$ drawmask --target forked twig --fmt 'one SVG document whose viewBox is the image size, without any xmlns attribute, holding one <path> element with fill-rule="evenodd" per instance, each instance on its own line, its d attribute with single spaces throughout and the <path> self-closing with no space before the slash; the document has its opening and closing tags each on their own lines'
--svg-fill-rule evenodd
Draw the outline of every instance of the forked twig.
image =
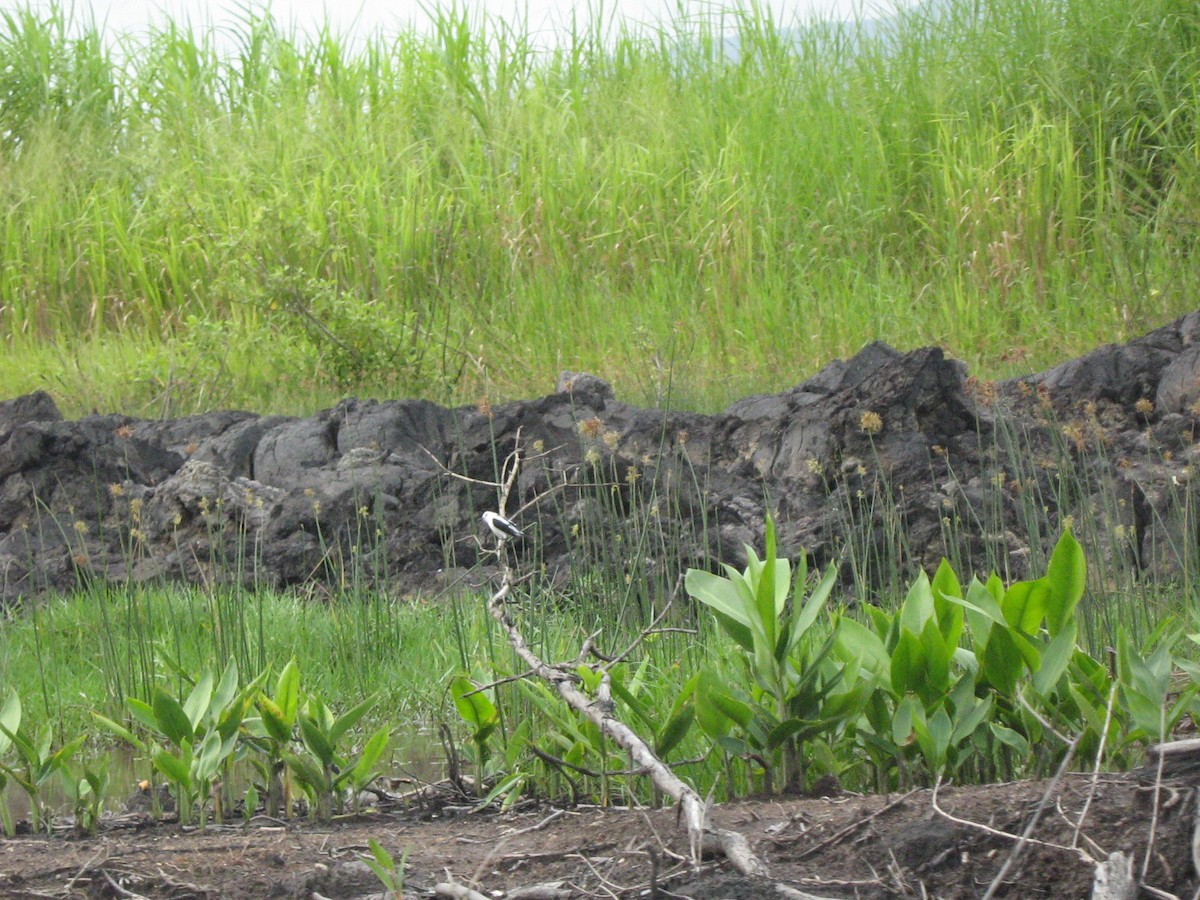
<svg viewBox="0 0 1200 900">
<path fill-rule="evenodd" d="M 607 661 L 603 668 L 606 672 L 613 666 L 627 658 L 650 634 L 654 633 L 657 627 L 673 604 L 684 582 L 684 576 L 680 575 L 672 592 L 661 610 L 652 621 L 630 644 L 626 649 Z"/>
<path fill-rule="evenodd" d="M 1023 840 L 1021 836 L 986 825 L 982 823 L 958 817 L 948 812 L 939 806 L 937 799 L 938 792 L 942 784 L 940 777 L 935 783 L 931 801 L 934 811 L 951 822 L 998 837 L 1018 842 Z M 1027 836 L 1023 842 L 1069 853 L 1076 855 L 1083 862 L 1092 865 L 1096 863 L 1095 859 L 1081 849 L 1045 841 Z"/>
<path fill-rule="evenodd" d="M 1016 844 L 984 894 L 982 900 L 990 900 L 1003 882 L 1006 875 L 1015 864 L 1026 844 L 1032 840 L 1030 836 L 1044 812 L 1069 766 L 1082 735 L 1080 731 L 1071 741 L 1059 767 L 1046 789 Z M 1096 865 L 1088 854 L 1086 859 L 1090 864 Z"/>
<path fill-rule="evenodd" d="M 836 843 L 859 828 L 901 804 L 914 794 L 919 789 L 912 789 L 869 815 L 859 819 L 844 827 L 814 846 L 809 848 L 795 858 L 801 860 L 816 853 L 829 846 Z"/>
</svg>

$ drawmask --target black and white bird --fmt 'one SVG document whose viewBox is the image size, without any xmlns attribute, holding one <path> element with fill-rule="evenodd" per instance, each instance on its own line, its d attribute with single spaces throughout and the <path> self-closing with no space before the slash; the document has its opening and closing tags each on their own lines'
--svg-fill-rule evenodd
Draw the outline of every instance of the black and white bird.
<svg viewBox="0 0 1200 900">
<path fill-rule="evenodd" d="M 523 532 L 511 521 L 495 512 L 487 511 L 481 516 L 484 522 L 496 537 L 503 541 L 512 538 L 518 539 L 523 537 Z"/>
</svg>

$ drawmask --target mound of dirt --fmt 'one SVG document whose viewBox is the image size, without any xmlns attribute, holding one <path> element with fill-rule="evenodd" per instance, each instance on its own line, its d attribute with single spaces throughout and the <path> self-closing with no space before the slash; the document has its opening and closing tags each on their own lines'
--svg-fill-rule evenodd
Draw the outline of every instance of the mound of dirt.
<svg viewBox="0 0 1200 900">
<path fill-rule="evenodd" d="M 692 862 L 686 834 L 672 809 L 653 810 L 535 805 L 508 814 L 480 813 L 433 798 L 321 827 L 303 822 L 265 822 L 200 831 L 167 824 L 105 830 L 93 839 L 22 837 L 0 842 L 0 895 L 10 898 L 83 897 L 144 898 L 358 898 L 380 893 L 382 885 L 362 861 L 372 837 L 397 857 L 408 851 L 406 897 L 430 896 L 438 883 L 470 887 L 489 897 L 690 897 L 699 900 L 799 897 L 836 898 L 976 898 L 983 895 L 1007 861 L 1016 855 L 994 897 L 1068 899 L 1090 897 L 1098 863 L 1119 850 L 1132 859 L 1134 876 L 1150 887 L 1138 896 L 1191 897 L 1199 884 L 1192 856 L 1197 791 L 1188 786 L 1148 786 L 1129 776 L 1068 775 L 1059 784 L 1025 843 L 1018 841 L 1047 792 L 1047 782 L 1024 782 L 978 787 L 943 787 L 935 799 L 930 788 L 892 796 L 841 795 L 829 798 L 755 800 L 718 805 L 710 811 L 713 824 L 742 832 L 770 869 L 769 880 L 744 879 L 718 858 Z"/>
</svg>

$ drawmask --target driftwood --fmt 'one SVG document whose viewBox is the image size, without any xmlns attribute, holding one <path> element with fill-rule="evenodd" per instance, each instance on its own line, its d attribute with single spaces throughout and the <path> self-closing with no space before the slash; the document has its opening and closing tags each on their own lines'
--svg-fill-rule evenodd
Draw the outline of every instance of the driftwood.
<svg viewBox="0 0 1200 900">
<path fill-rule="evenodd" d="M 543 662 L 528 646 L 519 629 L 508 614 L 505 602 L 516 580 L 513 570 L 505 563 L 502 584 L 489 601 L 489 612 L 505 630 L 512 648 L 530 669 L 553 686 L 566 703 L 594 723 L 628 753 L 635 764 L 643 768 L 655 786 L 680 804 L 695 857 L 701 849 L 722 852 L 738 871 L 746 875 L 767 876 L 767 866 L 753 854 L 745 837 L 739 833 L 710 827 L 706 821 L 706 803 L 697 792 L 671 771 L 657 756 L 646 742 L 626 724 L 612 716 L 607 704 L 590 698 L 576 686 L 577 675 Z"/>
<path fill-rule="evenodd" d="M 513 649 L 531 671 L 552 685 L 567 704 L 594 723 L 629 754 L 634 764 L 644 770 L 656 788 L 679 803 L 688 832 L 693 859 L 698 861 L 703 850 L 722 853 L 739 872 L 745 875 L 765 877 L 768 873 L 767 866 L 752 851 L 746 838 L 738 832 L 711 827 L 707 821 L 707 803 L 695 790 L 676 775 L 635 731 L 614 716 L 612 702 L 605 697 L 591 698 L 578 687 L 578 677 L 570 668 L 551 665 L 539 658 L 529 647 L 520 630 L 508 613 L 506 601 L 519 578 L 507 559 L 507 539 L 497 536 L 495 552 L 501 563 L 502 575 L 500 586 L 490 598 L 488 606 L 490 614 L 503 628 Z M 501 490 L 499 513 L 505 515 L 507 500 L 521 463 L 519 434 L 517 448 L 506 461 L 501 483 L 496 486 Z"/>
</svg>

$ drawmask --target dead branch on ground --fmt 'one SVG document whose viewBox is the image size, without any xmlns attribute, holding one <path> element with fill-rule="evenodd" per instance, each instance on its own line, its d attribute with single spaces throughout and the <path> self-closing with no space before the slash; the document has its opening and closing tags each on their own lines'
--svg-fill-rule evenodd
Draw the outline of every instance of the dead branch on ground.
<svg viewBox="0 0 1200 900">
<path fill-rule="evenodd" d="M 576 673 L 544 662 L 528 645 L 521 631 L 508 613 L 506 602 L 518 580 L 505 552 L 506 539 L 497 538 L 495 551 L 502 570 L 501 584 L 488 601 L 489 612 L 505 631 L 511 646 L 527 667 L 552 686 L 567 704 L 591 721 L 628 753 L 635 766 L 645 770 L 656 788 L 674 799 L 680 806 L 689 837 L 693 860 L 698 862 L 702 849 L 722 853 L 738 871 L 745 875 L 767 876 L 767 867 L 751 850 L 747 839 L 739 833 L 710 826 L 707 820 L 707 803 L 697 792 L 674 773 L 633 729 L 613 716 L 611 704 L 589 698 L 577 685 L 579 679 Z M 498 511 L 500 515 L 506 515 L 507 502 L 521 464 L 519 433 L 516 447 L 504 464 Z"/>
</svg>

